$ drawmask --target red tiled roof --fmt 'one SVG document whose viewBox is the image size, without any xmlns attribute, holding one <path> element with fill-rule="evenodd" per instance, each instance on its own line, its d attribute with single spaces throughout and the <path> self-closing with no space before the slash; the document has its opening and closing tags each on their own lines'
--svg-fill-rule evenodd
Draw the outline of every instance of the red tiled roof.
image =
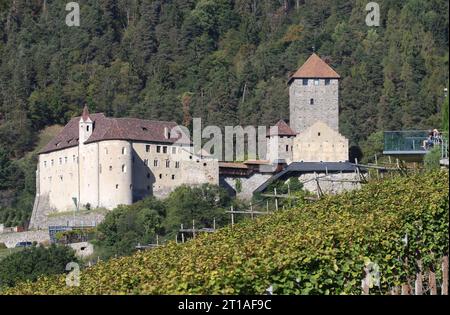
<svg viewBox="0 0 450 315">
<path fill-rule="evenodd" d="M 91 136 L 85 143 L 91 143 L 108 140 L 122 140 L 164 143 L 173 144 L 180 138 L 166 138 L 166 127 L 168 132 L 169 131 L 179 125 L 174 122 L 154 121 L 131 118 L 107 118 L 103 113 L 88 115 L 94 124 L 94 129 Z M 56 137 L 39 152 L 39 154 L 48 153 L 72 147 L 78 146 L 79 142 L 79 123 L 82 117 L 77 117 L 72 119 Z"/>
<path fill-rule="evenodd" d="M 269 136 L 296 136 L 296 134 L 289 126 L 284 120 L 280 120 L 275 126 L 271 127 L 267 134 Z M 277 131 L 275 127 L 279 128 L 278 129 Z"/>
<path fill-rule="evenodd" d="M 340 75 L 335 71 L 324 61 L 316 54 L 314 52 L 308 59 L 297 71 L 290 79 L 290 82 L 295 79 L 310 78 L 318 78 L 339 79 Z"/>
</svg>

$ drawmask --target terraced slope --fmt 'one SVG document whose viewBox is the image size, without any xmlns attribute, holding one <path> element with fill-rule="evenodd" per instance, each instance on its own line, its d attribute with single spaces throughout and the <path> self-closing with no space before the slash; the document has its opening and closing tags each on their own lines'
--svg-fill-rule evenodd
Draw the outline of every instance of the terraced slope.
<svg viewBox="0 0 450 315">
<path fill-rule="evenodd" d="M 409 275 L 415 275 L 416 259 L 423 259 L 424 268 L 438 268 L 438 262 L 443 255 L 448 254 L 449 232 L 448 172 L 441 172 L 409 177 L 400 177 L 368 185 L 359 191 L 322 199 L 317 203 L 292 209 L 223 229 L 213 235 L 205 235 L 183 245 L 171 244 L 165 247 L 132 256 L 112 260 L 82 271 L 80 287 L 66 287 L 65 276 L 42 278 L 36 283 L 24 283 L 6 292 L 11 294 L 263 294 L 271 284 L 275 294 L 360 294 L 364 264 L 369 260 L 378 264 L 381 272 L 381 287 L 379 292 L 386 293 L 392 287 L 406 282 Z"/>
</svg>

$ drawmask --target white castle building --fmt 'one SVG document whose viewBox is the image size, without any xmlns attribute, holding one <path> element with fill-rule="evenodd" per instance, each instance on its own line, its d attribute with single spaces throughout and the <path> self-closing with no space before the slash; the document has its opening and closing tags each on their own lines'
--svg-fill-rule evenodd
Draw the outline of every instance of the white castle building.
<svg viewBox="0 0 450 315">
<path fill-rule="evenodd" d="M 153 121 L 129 118 L 109 118 L 102 114 L 90 114 L 86 106 L 81 117 L 73 118 L 57 136 L 45 147 L 40 151 L 37 172 L 37 193 L 30 228 L 35 226 L 34 222 L 44 215 L 56 212 L 63 212 L 91 208 L 101 208 L 112 209 L 122 204 L 129 205 L 150 195 L 161 197 L 166 196 L 177 187 L 183 184 L 192 185 L 207 183 L 219 185 L 219 172 L 218 161 L 193 154 L 190 141 L 183 141 L 183 136 L 170 134 L 178 125 L 172 122 Z"/>
<path fill-rule="evenodd" d="M 177 187 L 184 184 L 195 185 L 206 183 L 219 185 L 219 170 L 231 174 L 234 169 L 241 173 L 246 166 L 235 163 L 221 163 L 217 160 L 193 154 L 192 145 L 189 140 L 183 142 L 180 135 L 173 135 L 173 129 L 178 125 L 173 122 L 152 121 L 129 118 L 109 118 L 102 114 L 90 114 L 86 106 L 81 117 L 73 118 L 65 127 L 39 154 L 39 162 L 37 170 L 37 193 L 31 221 L 30 228 L 36 227 L 36 222 L 41 222 L 46 215 L 57 212 L 64 212 L 89 208 L 101 208 L 112 209 L 122 204 L 129 205 L 150 195 L 161 197 L 166 196 Z M 339 133 L 339 75 L 327 64 L 314 53 L 291 78 L 289 82 L 290 92 L 290 125 L 283 121 L 278 122 L 267 134 L 267 155 L 264 160 L 268 165 L 283 163 L 290 165 L 294 162 L 347 162 L 349 158 L 348 140 Z"/>
</svg>

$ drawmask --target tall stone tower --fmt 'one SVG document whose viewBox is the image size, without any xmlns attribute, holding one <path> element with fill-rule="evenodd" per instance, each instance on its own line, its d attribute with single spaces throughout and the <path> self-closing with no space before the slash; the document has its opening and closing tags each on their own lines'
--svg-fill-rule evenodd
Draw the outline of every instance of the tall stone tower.
<svg viewBox="0 0 450 315">
<path fill-rule="evenodd" d="M 94 122 L 89 113 L 88 107 L 85 106 L 79 122 L 79 136 L 78 159 L 78 181 L 79 185 L 78 190 L 78 207 L 82 208 L 89 204 L 93 207 L 100 207 L 98 198 L 99 190 L 99 158 L 98 149 L 95 144 L 91 145 L 87 144 L 86 143 L 93 133 L 95 127 Z"/>
<path fill-rule="evenodd" d="M 317 55 L 313 54 L 291 78 L 289 82 L 290 90 L 290 126 L 295 132 L 299 133 L 305 130 L 317 122 L 321 121 L 337 132 L 339 132 L 339 82 L 340 76 L 325 62 Z"/>
</svg>

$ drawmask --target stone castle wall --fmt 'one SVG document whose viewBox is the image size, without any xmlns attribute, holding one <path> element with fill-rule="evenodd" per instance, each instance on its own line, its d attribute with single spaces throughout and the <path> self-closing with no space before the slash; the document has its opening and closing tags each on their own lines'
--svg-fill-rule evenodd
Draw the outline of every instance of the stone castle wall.
<svg viewBox="0 0 450 315">
<path fill-rule="evenodd" d="M 335 79 L 330 80 L 330 85 L 325 85 L 325 79 L 319 79 L 319 85 L 315 85 L 315 79 L 308 79 L 308 85 L 304 86 L 302 79 L 296 79 L 290 86 L 290 127 L 297 132 L 302 132 L 318 121 L 322 121 L 339 133 L 339 81 Z M 315 104 L 310 104 L 312 98 Z"/>
<path fill-rule="evenodd" d="M 14 248 L 18 242 L 37 242 L 38 244 L 42 243 L 46 243 L 50 241 L 49 233 L 48 230 L 40 230 L 38 231 L 31 231 L 16 233 L 8 233 L 0 234 L 0 243 L 4 243 L 8 248 Z"/>
</svg>

